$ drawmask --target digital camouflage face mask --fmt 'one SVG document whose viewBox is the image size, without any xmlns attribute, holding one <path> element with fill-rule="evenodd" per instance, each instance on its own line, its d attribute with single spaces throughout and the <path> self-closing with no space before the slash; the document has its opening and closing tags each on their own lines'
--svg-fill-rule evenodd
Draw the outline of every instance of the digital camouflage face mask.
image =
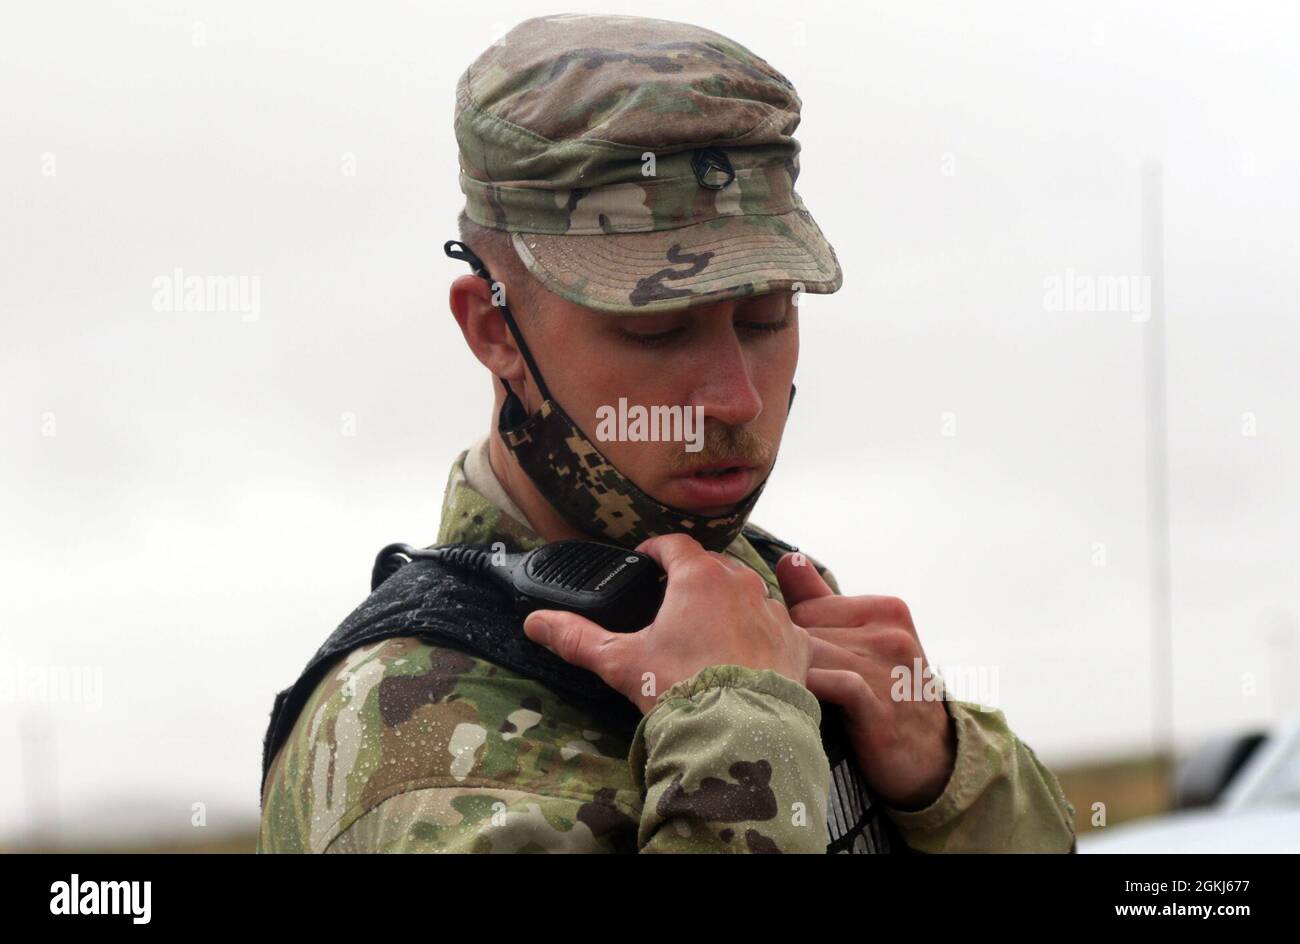
<svg viewBox="0 0 1300 944">
<path fill-rule="evenodd" d="M 716 516 L 701 515 L 669 506 L 649 496 L 608 460 L 552 396 L 504 298 L 498 305 L 544 400 L 536 411 L 529 414 L 506 380 L 499 378 L 507 393 L 498 420 L 498 431 L 504 443 L 537 488 L 567 521 L 582 532 L 632 549 L 650 537 L 671 533 L 686 533 L 708 550 L 722 552 L 738 537 L 767 483 L 765 479 L 728 514 Z M 481 259 L 462 243 L 449 240 L 443 249 L 449 257 L 469 262 L 475 273 L 493 285 L 493 279 Z"/>
</svg>

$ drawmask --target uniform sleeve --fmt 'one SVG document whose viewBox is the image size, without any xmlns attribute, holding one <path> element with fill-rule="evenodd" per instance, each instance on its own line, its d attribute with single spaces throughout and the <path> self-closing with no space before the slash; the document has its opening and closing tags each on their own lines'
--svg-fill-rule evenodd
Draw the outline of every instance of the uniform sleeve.
<svg viewBox="0 0 1300 944">
<path fill-rule="evenodd" d="M 945 702 L 957 731 L 957 756 L 952 775 L 943 793 L 933 804 L 919 811 L 902 811 L 885 807 L 910 848 L 924 852 L 1028 852 L 1065 853 L 1074 851 L 1073 809 L 1052 772 L 1038 760 L 1034 752 L 1011 731 L 1002 712 L 966 702 L 951 700 Z"/>
<path fill-rule="evenodd" d="M 774 672 L 729 665 L 709 668 L 666 691 L 638 727 L 628 756 L 633 781 L 645 794 L 639 808 L 611 790 L 595 792 L 450 787 L 409 790 L 383 801 L 351 824 L 328 845 L 327 852 L 578 853 L 824 852 L 827 844 L 825 804 L 829 789 L 829 769 L 819 736 L 820 705 L 808 689 Z"/>
<path fill-rule="evenodd" d="M 263 852 L 634 852 L 641 803 L 627 768 L 631 729 L 612 725 L 535 681 L 461 652 L 401 636 L 353 651 L 316 689 L 272 765 L 265 789 L 259 848 Z"/>
<path fill-rule="evenodd" d="M 474 788 L 442 787 L 407 790 L 377 805 L 339 834 L 324 851 L 331 853 L 614 853 L 635 851 L 629 848 L 637 810 L 615 802 L 612 790 L 589 797 L 495 787 Z"/>
<path fill-rule="evenodd" d="M 637 728 L 628 759 L 634 782 L 645 791 L 637 839 L 639 852 L 825 853 L 827 845 L 826 807 L 830 786 L 830 770 L 820 737 L 821 707 L 809 689 L 773 671 L 722 664 L 705 669 L 665 691 Z"/>
<path fill-rule="evenodd" d="M 561 852 L 576 853 L 825 851 L 829 768 L 819 739 L 820 707 L 810 690 L 776 673 L 729 665 L 711 667 L 665 691 L 632 732 L 610 730 L 597 718 L 535 682 L 458 652 L 400 638 L 354 651 L 317 689 L 271 769 L 265 793 L 259 852 Z"/>
</svg>

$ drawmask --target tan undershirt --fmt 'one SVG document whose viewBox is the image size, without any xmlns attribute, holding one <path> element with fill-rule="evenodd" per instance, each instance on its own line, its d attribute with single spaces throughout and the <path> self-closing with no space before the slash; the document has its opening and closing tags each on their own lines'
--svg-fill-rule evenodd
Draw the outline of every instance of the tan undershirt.
<svg viewBox="0 0 1300 944">
<path fill-rule="evenodd" d="M 505 512 L 519 523 L 535 530 L 521 510 L 515 505 L 502 486 L 491 466 L 489 458 L 489 438 L 485 436 L 469 448 L 464 465 L 465 475 L 467 484 L 494 505 Z"/>
</svg>

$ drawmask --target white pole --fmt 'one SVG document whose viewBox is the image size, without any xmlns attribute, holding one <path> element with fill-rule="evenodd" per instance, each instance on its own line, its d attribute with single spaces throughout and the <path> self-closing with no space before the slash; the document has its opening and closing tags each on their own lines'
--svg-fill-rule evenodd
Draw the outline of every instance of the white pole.
<svg viewBox="0 0 1300 944">
<path fill-rule="evenodd" d="M 37 849 L 54 848 L 60 841 L 59 813 L 54 765 L 54 730 L 53 719 L 48 713 L 34 710 L 23 715 L 19 720 L 19 733 L 22 757 L 21 768 L 26 802 L 27 820 L 24 841 Z"/>
<path fill-rule="evenodd" d="M 1173 650 L 1171 606 L 1171 554 L 1167 417 L 1164 257 L 1163 172 L 1159 162 L 1149 161 L 1142 166 L 1141 179 L 1143 269 L 1151 284 L 1149 316 L 1145 329 L 1147 481 L 1152 708 L 1152 734 L 1156 751 L 1171 757 L 1174 749 Z"/>
</svg>

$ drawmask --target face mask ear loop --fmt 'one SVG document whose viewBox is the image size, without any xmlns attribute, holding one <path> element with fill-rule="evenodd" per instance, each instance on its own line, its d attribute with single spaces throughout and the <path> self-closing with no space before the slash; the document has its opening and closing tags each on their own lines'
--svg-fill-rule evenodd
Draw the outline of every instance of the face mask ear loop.
<svg viewBox="0 0 1300 944">
<path fill-rule="evenodd" d="M 539 393 L 543 400 L 553 399 L 548 388 L 504 296 L 504 287 L 502 287 L 501 304 L 496 306 L 500 310 L 510 332 L 513 337 L 538 388 Z M 467 262 L 474 273 L 486 281 L 495 300 L 499 283 L 495 282 L 483 261 L 465 243 L 450 239 L 444 245 L 444 252 L 448 257 Z M 502 414 L 503 422 L 509 412 L 513 420 L 517 418 L 518 422 L 512 422 L 511 428 L 527 417 L 522 403 L 505 379 L 498 377 L 507 392 L 507 402 Z"/>
</svg>

